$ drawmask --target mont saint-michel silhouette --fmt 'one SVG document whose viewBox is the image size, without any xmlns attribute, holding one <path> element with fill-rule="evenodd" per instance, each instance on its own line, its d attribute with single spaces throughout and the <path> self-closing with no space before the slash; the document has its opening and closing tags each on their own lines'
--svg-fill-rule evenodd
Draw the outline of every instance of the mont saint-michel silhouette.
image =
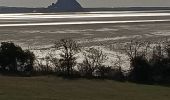
<svg viewBox="0 0 170 100">
<path fill-rule="evenodd" d="M 62 11 L 60 10 L 65 11 L 71 11 L 82 10 L 83 9 L 81 5 L 75 0 L 57 0 L 57 2 L 55 3 L 53 3 L 47 8 L 59 10 Z"/>
<path fill-rule="evenodd" d="M 57 0 L 56 3 L 53 3 L 47 7 L 38 8 L 34 8 L 20 7 L 12 7 L 4 6 L 0 6 L 0 13 L 43 13 L 60 12 L 81 12 L 98 11 L 139 11 L 156 10 L 170 10 L 170 7 L 115 7 L 107 8 L 109 7 L 104 8 L 106 7 L 89 8 L 85 8 L 80 5 L 76 0 Z"/>
</svg>

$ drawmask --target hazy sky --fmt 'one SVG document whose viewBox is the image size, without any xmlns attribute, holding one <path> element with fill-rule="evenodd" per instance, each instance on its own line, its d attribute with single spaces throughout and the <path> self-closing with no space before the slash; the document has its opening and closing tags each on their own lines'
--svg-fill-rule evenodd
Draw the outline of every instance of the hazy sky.
<svg viewBox="0 0 170 100">
<path fill-rule="evenodd" d="M 76 0 L 84 7 L 114 7 L 131 6 L 170 6 L 170 0 Z M 14 6 L 35 7 L 46 7 L 53 2 L 55 2 L 58 0 L 0 0 L 0 6 Z"/>
</svg>

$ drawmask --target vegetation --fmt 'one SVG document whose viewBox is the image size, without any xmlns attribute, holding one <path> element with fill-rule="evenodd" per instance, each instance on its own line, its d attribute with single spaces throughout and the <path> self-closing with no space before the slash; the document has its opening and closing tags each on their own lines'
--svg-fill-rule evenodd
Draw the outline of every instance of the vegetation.
<svg viewBox="0 0 170 100">
<path fill-rule="evenodd" d="M 24 50 L 20 47 L 11 42 L 2 42 L 0 48 L 0 73 L 3 75 L 12 75 L 10 76 L 0 76 L 0 100 L 36 100 L 81 100 L 89 100 L 114 100 L 112 99 L 120 100 L 168 100 L 170 97 L 169 91 L 170 91 L 169 84 L 170 86 L 170 46 L 168 41 L 166 42 L 154 44 L 154 45 L 147 42 L 131 42 L 124 45 L 122 50 L 128 55 L 130 63 L 130 70 L 126 73 L 123 72 L 120 65 L 121 61 L 112 66 L 106 66 L 102 64 L 107 60 L 107 56 L 101 49 L 92 47 L 85 49 L 83 62 L 78 64 L 77 61 L 77 55 L 81 50 L 80 46 L 76 41 L 69 39 L 62 39 L 54 44 L 55 45 L 46 57 L 42 59 L 38 60 L 32 52 L 28 50 Z M 59 77 L 50 76 L 51 75 L 56 75 L 68 78 L 70 79 L 75 78 L 79 78 L 78 80 L 74 80 L 63 79 Z M 37 74 L 45 75 L 49 75 L 47 76 L 36 76 L 27 78 L 25 77 L 17 77 L 18 75 L 22 76 L 26 76 L 39 75 Z M 143 83 L 141 84 L 128 83 L 129 82 Z M 142 85 L 142 84 L 155 84 L 153 85 Z M 164 85 L 162 86 L 156 86 L 156 84 Z M 60 57 L 55 57 L 58 53 Z M 123 81 L 121 83 L 115 81 Z M 43 63 L 44 60 L 47 63 Z M 74 68 L 77 66 L 77 69 Z"/>
<path fill-rule="evenodd" d="M 42 59 L 41 60 L 35 60 L 35 55 L 29 50 L 24 50 L 20 47 L 11 42 L 2 42 L 0 48 L 0 73 L 6 75 L 27 75 L 25 76 L 37 75 L 38 72 L 44 75 L 51 74 L 69 78 L 89 78 L 108 79 L 122 81 L 130 81 L 139 83 L 150 84 L 170 84 L 170 46 L 168 41 L 151 45 L 151 43 L 145 42 L 134 42 L 132 41 L 123 46 L 123 49 L 129 58 L 130 64 L 130 69 L 127 74 L 123 72 L 120 65 L 116 66 L 115 65 L 111 66 L 106 66 L 102 64 L 107 60 L 107 56 L 101 49 L 92 47 L 85 49 L 83 55 L 84 55 L 84 59 L 82 63 L 77 63 L 77 56 L 81 49 L 80 45 L 76 41 L 69 39 L 62 39 L 56 43 L 53 49 L 53 53 L 49 52 L 49 55 Z M 36 61 L 38 69 L 34 65 Z M 59 54 L 59 58 L 56 57 L 57 53 Z M 45 64 L 42 62 L 45 61 Z M 74 67 L 77 66 L 77 69 Z"/>
<path fill-rule="evenodd" d="M 103 65 L 102 67 L 102 63 L 107 59 L 105 54 L 98 48 L 99 49 L 92 48 L 90 48 L 86 50 L 83 54 L 85 59 L 84 59 L 83 63 L 79 64 L 79 71 L 81 72 L 82 76 L 88 77 L 92 77 L 93 75 L 94 70 L 96 72 L 94 76 L 99 76 L 104 77 L 104 69 L 106 69 Z"/>
<path fill-rule="evenodd" d="M 3 74 L 17 74 L 22 73 L 26 75 L 30 75 L 33 70 L 33 65 L 35 57 L 33 53 L 28 50 L 22 50 L 22 48 L 18 46 L 17 47 L 14 43 L 10 42 L 2 42 L 0 48 L 0 72 Z"/>
<path fill-rule="evenodd" d="M 55 48 L 61 51 L 60 55 L 61 59 L 59 61 L 61 68 L 62 66 L 62 71 L 64 71 L 65 75 L 68 76 L 68 77 L 73 75 L 73 71 L 74 67 L 76 64 L 76 59 L 75 55 L 80 51 L 80 48 L 76 41 L 69 39 L 62 39 L 56 43 L 55 44 Z"/>
<path fill-rule="evenodd" d="M 169 52 L 170 48 L 169 43 L 168 40 L 165 44 L 165 42 L 161 43 L 158 43 L 151 47 L 152 46 L 148 43 L 134 42 L 136 43 L 131 42 L 129 46 L 126 48 L 126 52 L 128 53 L 130 59 L 131 65 L 131 70 L 130 70 L 128 79 L 135 82 L 141 83 L 145 83 L 150 84 L 157 83 L 161 84 L 163 83 L 165 84 L 170 83 L 170 55 L 169 57 L 170 51 Z M 152 57 L 149 57 L 150 56 Z"/>
</svg>

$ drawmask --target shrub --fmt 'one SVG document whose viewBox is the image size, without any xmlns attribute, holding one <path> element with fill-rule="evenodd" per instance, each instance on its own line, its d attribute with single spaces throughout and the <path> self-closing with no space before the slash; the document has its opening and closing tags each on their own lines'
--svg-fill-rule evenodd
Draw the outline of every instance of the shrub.
<svg viewBox="0 0 170 100">
<path fill-rule="evenodd" d="M 98 68 L 100 75 L 101 78 L 110 79 L 120 81 L 124 81 L 125 79 L 124 75 L 120 66 L 120 68 L 115 68 L 113 69 L 112 67 L 108 66 L 102 66 Z"/>
<path fill-rule="evenodd" d="M 141 56 L 137 56 L 131 60 L 131 70 L 129 74 L 129 79 L 132 81 L 142 83 L 149 83 L 153 80 L 152 79 L 151 73 L 152 73 L 150 64 L 149 63 L 145 57 Z"/>
</svg>

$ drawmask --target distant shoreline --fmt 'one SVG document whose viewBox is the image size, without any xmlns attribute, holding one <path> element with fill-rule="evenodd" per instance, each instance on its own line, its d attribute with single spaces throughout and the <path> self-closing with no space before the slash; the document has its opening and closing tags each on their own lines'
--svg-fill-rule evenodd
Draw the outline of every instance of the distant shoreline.
<svg viewBox="0 0 170 100">
<path fill-rule="evenodd" d="M 86 8 L 74 10 L 75 11 L 69 10 L 60 10 L 48 8 L 35 8 L 19 7 L 8 7 L 2 6 L 4 7 L 0 7 L 0 13 L 49 13 L 64 12 L 84 12 L 99 11 L 143 11 L 158 10 L 170 10 L 170 7 L 125 7 L 109 8 Z"/>
</svg>

